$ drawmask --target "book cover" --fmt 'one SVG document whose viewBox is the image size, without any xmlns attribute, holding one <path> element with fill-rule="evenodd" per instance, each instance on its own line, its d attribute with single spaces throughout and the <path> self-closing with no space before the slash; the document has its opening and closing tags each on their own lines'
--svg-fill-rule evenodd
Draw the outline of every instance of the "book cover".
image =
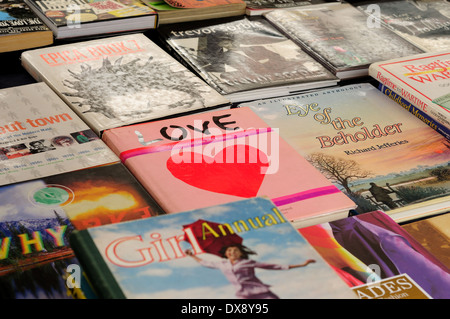
<svg viewBox="0 0 450 319">
<path fill-rule="evenodd" d="M 356 211 L 361 213 L 377 210 L 386 211 L 397 222 L 432 214 L 449 209 L 450 180 L 440 172 L 448 170 L 450 150 L 446 138 L 409 113 L 369 83 L 361 83 L 311 92 L 283 98 L 261 100 L 241 105 L 249 107 L 270 126 L 279 129 L 279 134 L 292 146 L 358 205 Z"/>
<path fill-rule="evenodd" d="M 83 282 L 81 267 L 70 245 L 68 239 L 73 230 L 90 228 L 102 225 L 120 223 L 131 220 L 148 218 L 164 214 L 145 190 L 128 170 L 119 162 L 49 176 L 6 185 L 0 186 L 0 208 L 2 212 L 0 219 L 0 241 L 1 245 L 0 264 L 0 296 L 13 299 L 30 298 L 78 298 L 85 299 L 85 294 L 87 282 Z"/>
<path fill-rule="evenodd" d="M 418 108 L 388 87 L 383 84 L 384 83 L 379 83 L 378 88 L 380 91 L 403 107 L 407 110 L 412 114 L 418 118 L 448 139 L 450 142 L 450 129 L 441 123 L 435 120 L 425 112 Z"/>
<path fill-rule="evenodd" d="M 355 204 L 290 146 L 273 130 L 248 108 L 237 108 L 228 110 L 214 111 L 140 124 L 104 131 L 103 140 L 119 157 L 158 203 L 166 213 L 174 213 L 216 205 L 256 196 L 265 196 L 273 200 L 288 220 L 300 224 L 308 224 L 323 220 L 337 219 L 348 215 L 350 209 L 354 208 Z"/>
<path fill-rule="evenodd" d="M 392 90 L 438 122 L 444 125 L 448 131 L 450 128 L 450 92 L 449 88 L 450 82 L 450 53 L 448 50 L 443 52 L 419 54 L 396 59 L 380 61 L 372 64 L 369 69 L 369 75 Z"/>
<path fill-rule="evenodd" d="M 0 126 L 0 185 L 7 184 L 100 165 L 119 162 L 119 159 L 89 127 L 44 83 L 35 83 L 21 86 L 8 88 L 0 90 L 0 103 L 2 111 L 2 118 Z"/>
<path fill-rule="evenodd" d="M 229 101 L 219 94 L 144 35 L 140 33 L 80 42 L 27 51 L 23 52 L 21 56 L 23 66 L 36 80 L 45 82 L 56 91 L 99 136 L 104 129 L 127 125 L 192 111 L 229 104 Z"/>
<path fill-rule="evenodd" d="M 101 297 L 107 298 L 150 299 L 269 299 L 304 298 L 331 299 L 355 298 L 354 294 L 320 256 L 282 215 L 269 199 L 251 198 L 212 207 L 112 225 L 107 225 L 74 232 L 70 239 L 76 253 Z"/>
<path fill-rule="evenodd" d="M 296 7 L 310 5 L 314 2 L 311 0 L 245 0 L 247 8 L 246 9 L 246 14 L 250 16 L 258 15 L 262 15 L 264 13 L 275 9 L 279 9 Z"/>
<path fill-rule="evenodd" d="M 423 51 L 386 28 L 373 28 L 369 26 L 367 16 L 349 3 L 328 3 L 290 9 L 276 10 L 263 14 L 266 18 L 289 37 L 295 41 L 306 51 L 328 68 L 341 79 L 355 78 L 368 75 L 368 68 L 371 63 L 414 54 L 423 53 Z"/>
<path fill-rule="evenodd" d="M 156 12 L 141 2 L 141 0 L 24 0 L 35 14 L 41 18 L 44 22 L 52 31 L 56 39 L 66 39 L 117 33 L 143 30 L 143 31 L 156 28 L 158 22 Z"/>
<path fill-rule="evenodd" d="M 5 0 L 0 3 L 0 53 L 28 49 L 53 44 L 53 34 L 49 28 L 36 16 L 22 0 Z"/>
<path fill-rule="evenodd" d="M 418 46 L 427 52 L 439 52 L 450 48 L 450 8 L 448 2 L 444 0 L 427 0 L 425 1 L 381 1 L 377 3 L 357 6 L 362 11 L 369 16 L 374 27 L 380 27 L 381 24 L 389 28 L 404 38 Z"/>
<path fill-rule="evenodd" d="M 157 12 L 159 25 L 184 22 L 204 20 L 244 15 L 245 14 L 246 4 L 243 0 L 229 0 L 209 2 L 210 1 L 195 1 L 196 6 L 188 6 L 190 7 L 183 6 L 184 1 L 174 1 L 182 6 L 173 6 L 175 3 L 170 4 L 166 1 L 141 0 L 156 12 Z"/>
<path fill-rule="evenodd" d="M 261 17 L 251 18 L 244 16 L 238 18 L 212 21 L 195 24 L 191 23 L 163 26 L 157 29 L 162 39 L 176 57 L 188 65 L 213 88 L 233 102 L 241 102 L 263 97 L 270 97 L 289 94 L 293 91 L 303 90 L 336 85 L 338 79 L 322 66 L 299 48 L 295 43 L 288 39 Z"/>
<path fill-rule="evenodd" d="M 305 238 L 335 270 L 360 299 L 448 299 L 450 295 L 450 270 L 426 249 L 398 224 L 382 211 L 375 211 L 339 220 L 299 229 L 299 231 Z"/>
<path fill-rule="evenodd" d="M 443 263 L 448 268 L 450 268 L 450 213 L 446 211 L 446 213 L 422 219 L 409 223 L 401 224 L 401 227 L 404 229 L 426 249 Z"/>
<path fill-rule="evenodd" d="M 112 223 L 117 223 L 161 215 L 165 213 L 137 180 L 121 162 L 82 170 L 54 175 L 41 179 L 46 184 L 33 194 L 34 200 L 49 205 L 59 205 L 67 216 L 75 229 L 84 229 Z"/>
<path fill-rule="evenodd" d="M 80 266 L 78 261 L 69 245 L 68 236 L 73 231 L 73 227 L 67 217 L 60 208 L 48 205 L 39 205 L 29 196 L 34 188 L 43 186 L 41 179 L 0 186 L 0 205 L 2 213 L 0 217 L 0 240 L 1 244 L 0 257 L 0 295 L 2 299 L 46 299 L 85 298 L 80 280 L 75 279 L 74 272 L 80 272 Z"/>
</svg>

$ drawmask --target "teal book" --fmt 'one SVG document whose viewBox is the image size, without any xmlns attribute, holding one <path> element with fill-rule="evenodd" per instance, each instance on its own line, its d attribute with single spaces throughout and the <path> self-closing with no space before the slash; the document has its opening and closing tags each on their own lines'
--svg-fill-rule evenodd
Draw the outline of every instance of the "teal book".
<svg viewBox="0 0 450 319">
<path fill-rule="evenodd" d="M 72 232 L 71 244 L 99 298 L 118 299 L 256 299 L 269 298 L 273 299 L 328 298 L 357 298 L 354 293 L 294 227 L 283 216 L 271 200 L 260 197 L 252 198 L 180 213 L 157 216 L 151 218 L 101 226 Z"/>
</svg>

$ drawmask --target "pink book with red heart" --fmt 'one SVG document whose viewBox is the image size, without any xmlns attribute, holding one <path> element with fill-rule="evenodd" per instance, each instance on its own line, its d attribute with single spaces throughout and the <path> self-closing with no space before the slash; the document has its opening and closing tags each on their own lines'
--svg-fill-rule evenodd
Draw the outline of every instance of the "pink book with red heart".
<svg viewBox="0 0 450 319">
<path fill-rule="evenodd" d="M 278 129 L 270 127 L 248 107 L 216 110 L 106 130 L 102 137 L 105 143 L 120 157 L 123 162 L 167 213 L 175 213 L 217 205 L 253 197 L 263 197 L 271 199 L 284 215 L 297 226 L 305 226 L 338 219 L 348 216 L 349 210 L 354 209 L 355 204 L 278 135 Z"/>
</svg>

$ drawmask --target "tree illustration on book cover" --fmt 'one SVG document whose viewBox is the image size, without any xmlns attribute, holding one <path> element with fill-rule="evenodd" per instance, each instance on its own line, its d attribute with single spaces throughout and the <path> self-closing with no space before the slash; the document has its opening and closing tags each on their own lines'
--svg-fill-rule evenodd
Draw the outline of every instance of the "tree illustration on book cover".
<svg viewBox="0 0 450 319">
<path fill-rule="evenodd" d="M 447 139 L 391 100 L 371 85 L 366 83 L 344 86 L 338 89 L 317 91 L 311 94 L 294 95 L 280 99 L 268 99 L 241 104 L 250 107 L 270 126 L 280 128 L 280 135 L 284 138 L 300 153 L 335 185 L 356 202 L 358 214 L 377 210 L 382 210 L 390 213 L 403 212 L 414 209 L 426 212 L 436 213 L 433 207 L 448 209 L 448 201 L 450 181 L 448 177 L 450 148 Z"/>
<path fill-rule="evenodd" d="M 218 205 L 196 210 L 113 225 L 102 226 L 80 231 L 89 233 L 95 245 L 78 245 L 73 246 L 83 257 L 89 248 L 98 250 L 108 269 L 113 275 L 126 298 L 187 298 L 191 299 L 276 298 L 356 298 L 354 294 L 320 256 L 282 215 L 269 199 L 252 198 L 222 205 Z M 96 278 L 96 274 L 90 273 L 89 277 Z"/>
</svg>

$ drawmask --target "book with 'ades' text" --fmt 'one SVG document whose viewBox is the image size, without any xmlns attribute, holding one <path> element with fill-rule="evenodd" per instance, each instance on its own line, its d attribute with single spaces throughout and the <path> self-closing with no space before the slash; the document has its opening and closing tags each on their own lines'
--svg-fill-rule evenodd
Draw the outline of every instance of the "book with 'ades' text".
<svg viewBox="0 0 450 319">
<path fill-rule="evenodd" d="M 335 270 L 360 299 L 448 299 L 450 295 L 450 269 L 423 246 L 408 232 L 382 211 L 374 211 L 339 220 L 298 229 L 299 231 L 308 241 Z"/>
</svg>

